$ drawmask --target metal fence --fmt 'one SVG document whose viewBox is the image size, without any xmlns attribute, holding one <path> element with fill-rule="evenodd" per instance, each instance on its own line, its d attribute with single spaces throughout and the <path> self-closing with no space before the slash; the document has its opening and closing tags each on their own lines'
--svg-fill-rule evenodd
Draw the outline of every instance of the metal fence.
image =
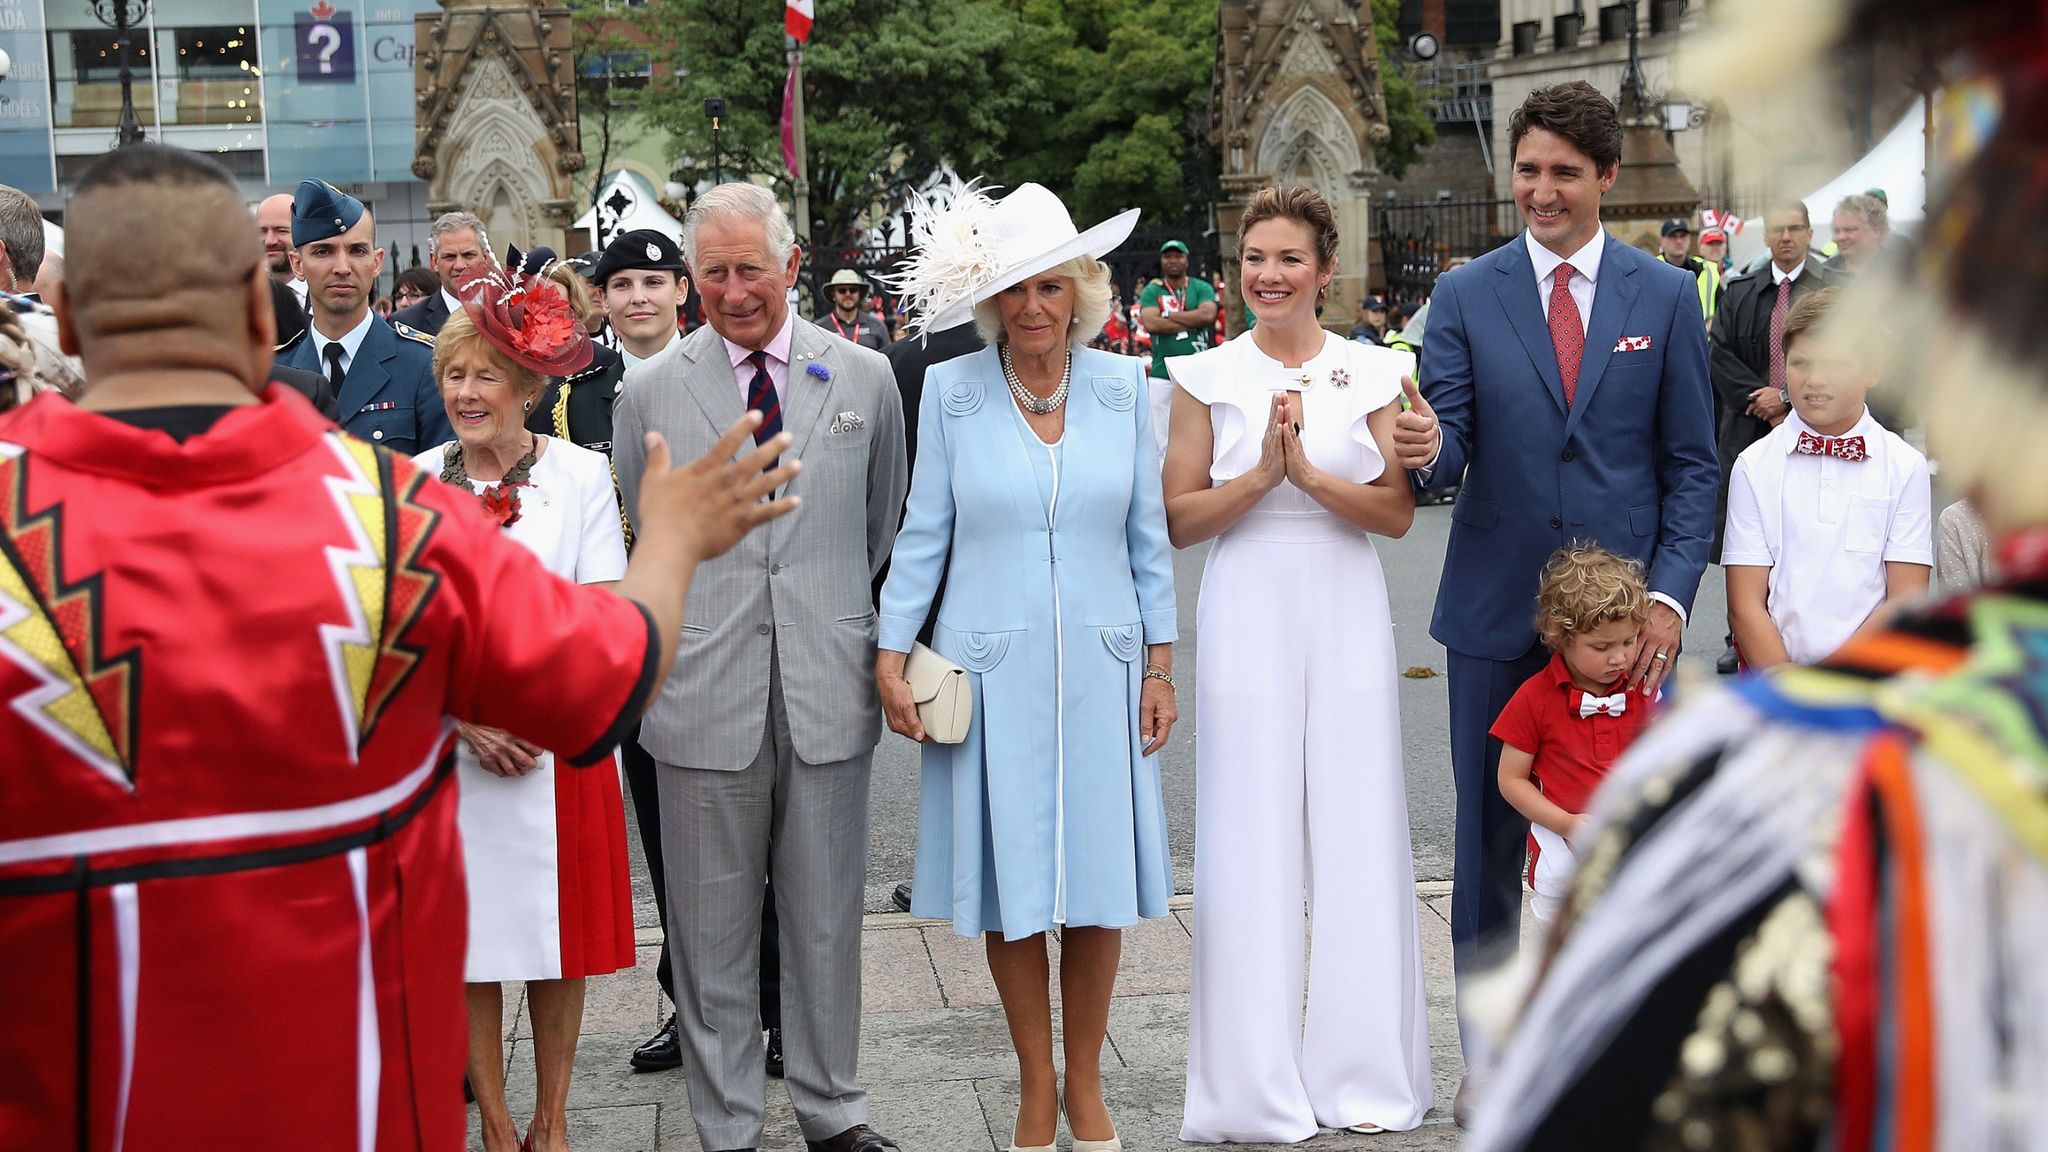
<svg viewBox="0 0 2048 1152">
<path fill-rule="evenodd" d="M 1383 206 L 1377 213 L 1377 232 L 1387 290 L 1395 302 L 1408 303 L 1428 297 L 1439 274 L 1455 260 L 1472 258 L 1490 251 L 1511 240 L 1519 230 L 1512 199 L 1472 199 Z"/>
</svg>

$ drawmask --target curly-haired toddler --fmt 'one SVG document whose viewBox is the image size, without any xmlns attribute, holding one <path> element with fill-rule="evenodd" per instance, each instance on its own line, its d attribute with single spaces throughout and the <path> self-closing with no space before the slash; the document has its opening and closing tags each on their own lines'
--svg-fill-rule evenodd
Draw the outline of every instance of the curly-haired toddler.
<svg viewBox="0 0 2048 1152">
<path fill-rule="evenodd" d="M 1576 861 L 1568 843 L 1601 779 L 1647 723 L 1651 700 L 1627 690 L 1627 676 L 1648 611 L 1648 593 L 1640 565 L 1594 545 L 1578 544 L 1559 550 L 1547 561 L 1539 593 L 1535 629 L 1554 656 L 1547 666 L 1518 689 L 1492 726 L 1491 735 L 1502 742 L 1497 779 L 1502 796 L 1531 823 L 1532 912 L 1540 923 L 1556 918 Z"/>
</svg>

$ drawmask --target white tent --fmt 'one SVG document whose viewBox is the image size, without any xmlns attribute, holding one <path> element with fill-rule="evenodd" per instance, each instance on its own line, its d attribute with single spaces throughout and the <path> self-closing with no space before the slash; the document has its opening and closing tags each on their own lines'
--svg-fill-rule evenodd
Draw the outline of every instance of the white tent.
<svg viewBox="0 0 2048 1152">
<path fill-rule="evenodd" d="M 1862 158 L 1813 193 L 1803 198 L 1813 221 L 1813 244 L 1816 249 L 1832 240 L 1831 219 L 1836 204 L 1846 196 L 1879 187 L 1886 192 L 1889 222 L 1894 230 L 1912 233 L 1924 215 L 1926 194 L 1923 102 L 1916 99 L 1893 129 Z M 1740 233 L 1730 242 L 1731 257 L 1740 268 L 1767 251 L 1768 245 L 1760 218 L 1748 220 Z"/>
<path fill-rule="evenodd" d="M 643 174 L 627 169 L 617 169 L 609 177 L 595 200 L 595 205 L 571 225 L 589 235 L 592 249 L 601 249 L 620 233 L 641 229 L 654 229 L 680 244 L 682 232 L 681 224 L 661 207 L 657 190 Z"/>
</svg>

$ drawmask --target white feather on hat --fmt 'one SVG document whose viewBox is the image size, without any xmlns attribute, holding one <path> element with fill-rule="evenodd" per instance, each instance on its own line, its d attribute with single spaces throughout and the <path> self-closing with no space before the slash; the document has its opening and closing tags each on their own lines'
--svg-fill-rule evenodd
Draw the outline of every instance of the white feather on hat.
<svg viewBox="0 0 2048 1152">
<path fill-rule="evenodd" d="M 894 275 L 883 280 L 901 296 L 903 306 L 910 315 L 908 334 L 924 338 L 934 329 L 933 321 L 949 312 L 1001 269 L 1001 258 L 993 235 L 988 227 L 995 205 L 976 182 L 962 182 L 956 177 L 942 189 L 916 191 L 908 208 L 913 215 L 912 243 L 914 252 Z"/>
<path fill-rule="evenodd" d="M 918 193 L 912 206 L 914 254 L 886 284 L 900 294 L 912 315 L 909 333 L 921 337 L 966 321 L 974 306 L 1004 289 L 1081 256 L 1099 259 L 1127 240 L 1142 212 L 1129 209 L 1085 231 L 1077 230 L 1065 206 L 1054 193 L 1035 183 L 1022 184 L 999 201 L 992 201 L 976 182 L 962 184 L 956 179 L 949 187 L 951 202 L 940 207 L 942 197 Z"/>
</svg>

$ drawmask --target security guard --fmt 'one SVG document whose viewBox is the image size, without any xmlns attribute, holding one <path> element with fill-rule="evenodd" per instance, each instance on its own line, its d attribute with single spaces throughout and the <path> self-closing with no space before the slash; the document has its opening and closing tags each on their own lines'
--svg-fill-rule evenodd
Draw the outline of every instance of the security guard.
<svg viewBox="0 0 2048 1152">
<path fill-rule="evenodd" d="M 1690 254 L 1692 234 L 1688 224 L 1683 218 L 1670 218 L 1661 225 L 1661 256 L 1667 262 L 1694 274 L 1704 321 L 1712 321 L 1718 307 L 1722 291 L 1721 273 L 1717 263 L 1704 260 Z"/>
<path fill-rule="evenodd" d="M 338 424 L 355 436 L 407 456 L 455 438 L 433 375 L 433 338 L 408 327 L 388 323 L 369 307 L 385 253 L 376 245 L 374 218 L 360 201 L 323 182 L 308 180 L 298 186 L 291 215 L 292 239 L 308 288 L 310 323 L 305 333 L 279 348 L 277 359 L 282 365 L 318 372 L 327 377 L 337 399 Z"/>
</svg>

